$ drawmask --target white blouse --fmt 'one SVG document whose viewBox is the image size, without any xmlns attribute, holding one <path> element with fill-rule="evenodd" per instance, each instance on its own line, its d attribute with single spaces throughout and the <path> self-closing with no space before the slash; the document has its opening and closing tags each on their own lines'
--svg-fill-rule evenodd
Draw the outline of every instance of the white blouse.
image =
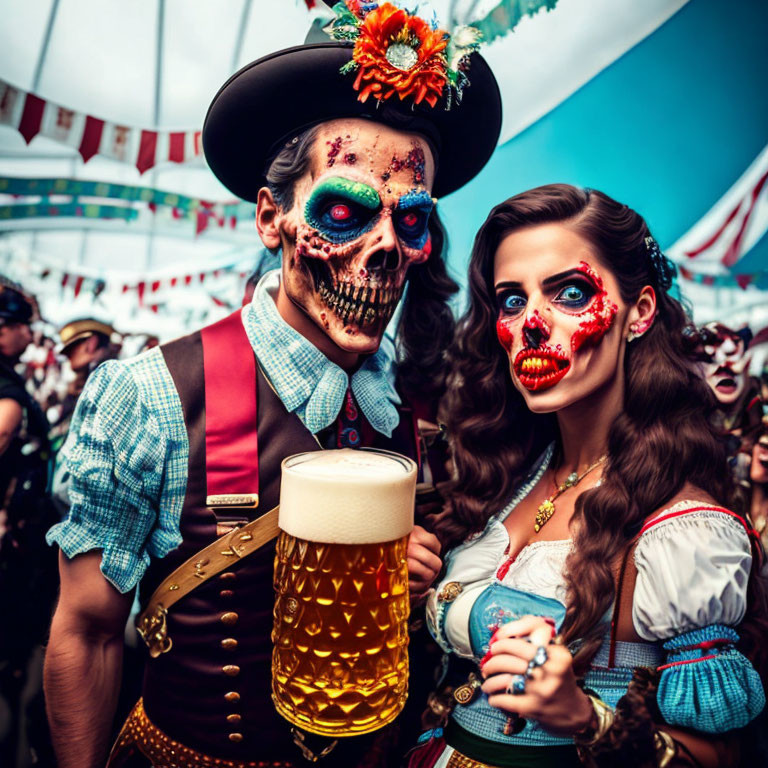
<svg viewBox="0 0 768 768">
<path fill-rule="evenodd" d="M 715 624 L 734 626 L 740 623 L 746 611 L 747 585 L 752 562 L 750 542 L 743 525 L 733 517 L 714 510 L 702 510 L 687 513 L 655 524 L 640 537 L 634 556 L 637 572 L 632 613 L 635 630 L 645 641 L 664 640 L 699 627 Z M 665 510 L 659 516 L 692 508 L 711 506 L 702 502 L 682 501 Z"/>
<path fill-rule="evenodd" d="M 736 518 L 716 511 L 698 511 L 665 520 L 653 526 L 641 536 L 635 551 L 637 578 L 633 601 L 633 623 L 638 634 L 647 641 L 663 640 L 698 627 L 719 623 L 733 626 L 740 622 L 746 610 L 747 583 L 752 561 L 749 538 Z M 445 610 L 444 636 L 453 651 L 462 657 L 472 658 L 469 634 L 469 616 L 473 604 L 484 588 L 494 582 L 565 603 L 565 561 L 572 548 L 572 540 L 537 541 L 523 547 L 504 573 L 509 536 L 500 516 L 490 520 L 482 534 L 458 547 L 449 556 L 445 575 L 431 592 L 427 604 L 427 618 L 434 636 L 438 619 L 438 595 L 446 584 L 458 581 L 463 589 Z M 524 492 L 501 513 L 506 516 L 537 482 L 548 462 L 548 456 L 537 473 L 526 485 Z M 695 501 L 683 501 L 660 512 L 658 516 L 708 504 Z"/>
</svg>

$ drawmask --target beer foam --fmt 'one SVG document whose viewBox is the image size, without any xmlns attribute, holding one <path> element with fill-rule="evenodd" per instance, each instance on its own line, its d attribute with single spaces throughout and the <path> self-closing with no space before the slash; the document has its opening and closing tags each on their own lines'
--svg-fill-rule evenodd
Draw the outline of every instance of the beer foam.
<svg viewBox="0 0 768 768">
<path fill-rule="evenodd" d="M 279 527 L 295 537 L 317 542 L 359 544 L 392 541 L 410 533 L 413 522 L 417 468 L 414 462 L 400 454 L 384 451 L 355 450 L 347 448 L 298 454 L 282 461 Z"/>
</svg>

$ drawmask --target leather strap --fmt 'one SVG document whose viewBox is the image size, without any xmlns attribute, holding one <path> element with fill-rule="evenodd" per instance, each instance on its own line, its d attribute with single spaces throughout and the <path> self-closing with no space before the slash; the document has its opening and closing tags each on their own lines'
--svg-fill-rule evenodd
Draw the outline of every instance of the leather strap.
<svg viewBox="0 0 768 768">
<path fill-rule="evenodd" d="M 616 594 L 611 624 L 608 666 L 615 667 L 615 661 L 616 643 L 618 639 L 631 642 L 641 640 L 634 629 L 632 618 L 632 606 L 634 595 L 634 590 L 637 574 L 633 554 L 639 538 L 639 533 L 629 543 L 623 554 L 617 578 Z"/>
<path fill-rule="evenodd" d="M 137 620 L 137 630 L 148 647 L 150 655 L 153 659 L 172 648 L 172 639 L 167 635 L 166 616 L 171 606 L 208 580 L 230 566 L 236 561 L 248 556 L 278 536 L 278 506 L 274 508 L 247 524 L 220 537 L 187 560 L 170 574 L 157 588 L 150 598 L 145 609 Z"/>
</svg>

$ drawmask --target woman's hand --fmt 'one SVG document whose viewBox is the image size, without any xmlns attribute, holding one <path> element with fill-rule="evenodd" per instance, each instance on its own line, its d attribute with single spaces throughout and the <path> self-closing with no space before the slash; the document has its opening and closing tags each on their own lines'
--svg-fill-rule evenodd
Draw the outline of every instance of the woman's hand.
<svg viewBox="0 0 768 768">
<path fill-rule="evenodd" d="M 586 694 L 579 688 L 573 671 L 571 654 L 566 647 L 550 643 L 555 632 L 553 624 L 540 617 L 527 616 L 502 626 L 492 638 L 489 652 L 481 663 L 481 672 L 486 679 L 482 686 L 490 704 L 500 709 L 540 723 L 547 730 L 558 735 L 573 735 L 593 724 L 593 708 Z M 540 647 L 546 648 L 546 659 L 543 664 L 532 669 L 526 678 L 530 662 Z M 521 687 L 521 677 L 524 682 L 524 692 L 514 695 L 508 691 L 513 690 L 513 680 Z"/>
<path fill-rule="evenodd" d="M 439 541 L 435 535 L 427 531 L 419 525 L 415 525 L 410 535 L 407 550 L 407 559 L 409 578 L 409 589 L 412 597 L 419 597 L 429 588 L 442 568 L 442 562 L 439 556 L 441 546 Z"/>
</svg>

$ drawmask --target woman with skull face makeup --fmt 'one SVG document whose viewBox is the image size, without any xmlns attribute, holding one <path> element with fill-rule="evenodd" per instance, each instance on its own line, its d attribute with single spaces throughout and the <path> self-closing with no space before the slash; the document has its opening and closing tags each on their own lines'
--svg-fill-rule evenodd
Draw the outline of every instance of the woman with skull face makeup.
<svg viewBox="0 0 768 768">
<path fill-rule="evenodd" d="M 765 699 L 761 682 L 747 655 L 759 666 L 757 638 L 765 626 L 765 589 L 757 578 L 760 550 L 746 521 L 725 507 L 730 491 L 725 455 L 706 419 L 711 394 L 685 358 L 682 331 L 688 323 L 682 306 L 667 293 L 674 272 L 638 213 L 597 191 L 553 184 L 523 193 L 495 207 L 476 237 L 469 272 L 470 307 L 461 322 L 453 356 L 454 378 L 444 406 L 456 467 L 453 493 L 437 529 L 447 551 L 445 571 L 427 604 L 430 632 L 455 662 L 447 679 L 448 701 L 435 696 L 429 702 L 445 731 L 433 730 L 412 757 L 411 766 L 684 765 L 733 766 L 739 754 L 725 734 L 748 724 L 762 709 Z"/>
</svg>

